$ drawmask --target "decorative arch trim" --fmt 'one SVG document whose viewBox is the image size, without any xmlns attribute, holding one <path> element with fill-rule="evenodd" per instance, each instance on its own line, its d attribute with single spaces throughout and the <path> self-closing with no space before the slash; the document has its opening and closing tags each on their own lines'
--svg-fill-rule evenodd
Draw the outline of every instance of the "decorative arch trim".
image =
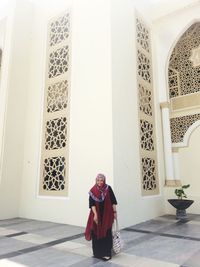
<svg viewBox="0 0 200 267">
<path fill-rule="evenodd" d="M 192 124 L 187 130 L 183 138 L 183 142 L 175 143 L 173 143 L 172 147 L 188 147 L 189 145 L 189 141 L 192 134 L 194 130 L 200 126 L 200 120 L 198 120 Z"/>
</svg>

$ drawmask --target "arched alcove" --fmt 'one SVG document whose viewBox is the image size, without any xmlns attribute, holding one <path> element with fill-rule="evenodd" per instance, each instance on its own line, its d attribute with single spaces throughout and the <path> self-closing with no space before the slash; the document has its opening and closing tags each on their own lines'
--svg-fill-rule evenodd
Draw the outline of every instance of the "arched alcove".
<svg viewBox="0 0 200 267">
<path fill-rule="evenodd" d="M 170 55 L 168 66 L 168 89 L 169 97 L 171 105 L 171 117 L 170 121 L 171 129 L 171 137 L 173 145 L 180 147 L 186 145 L 186 140 L 185 135 L 188 130 L 196 121 L 200 120 L 200 21 L 195 21 L 180 37 L 176 43 Z"/>
<path fill-rule="evenodd" d="M 200 194 L 199 190 L 200 186 L 200 180 L 199 176 L 200 170 L 200 122 L 200 21 L 195 21 L 182 33 L 171 51 L 171 52 L 168 64 L 168 98 L 170 101 L 170 118 L 171 136 L 173 147 L 178 147 L 178 161 L 179 171 L 178 171 L 182 184 L 190 184 L 191 186 L 187 191 L 188 197 L 195 200 L 194 206 L 193 204 L 189 212 L 200 213 L 200 208 L 198 204 L 200 200 Z"/>
<path fill-rule="evenodd" d="M 194 60 L 192 56 L 194 51 L 200 46 L 200 22 L 195 22 L 181 35 L 173 49 L 170 55 L 168 66 L 168 75 L 169 97 L 170 99 L 173 98 L 186 95 L 200 91 L 200 59 L 197 65 L 195 65 Z"/>
</svg>

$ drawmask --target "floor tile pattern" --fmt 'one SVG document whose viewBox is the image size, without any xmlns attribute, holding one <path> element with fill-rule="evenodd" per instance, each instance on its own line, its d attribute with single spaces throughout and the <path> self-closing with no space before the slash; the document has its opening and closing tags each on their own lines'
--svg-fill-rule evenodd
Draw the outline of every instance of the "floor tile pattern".
<svg viewBox="0 0 200 267">
<path fill-rule="evenodd" d="M 114 256 L 107 263 L 92 257 L 91 242 L 84 240 L 84 228 L 68 225 L 20 218 L 16 218 L 5 220 L 0 220 L 0 267 L 65 267 L 69 266 L 76 267 L 99 267 L 103 266 L 112 267 L 118 267 L 122 266 L 133 267 L 200 267 L 200 215 L 189 214 L 188 220 L 183 222 L 177 221 L 174 215 L 166 215 L 132 226 L 122 229 L 121 234 L 124 244 L 123 251 L 119 254 Z"/>
</svg>

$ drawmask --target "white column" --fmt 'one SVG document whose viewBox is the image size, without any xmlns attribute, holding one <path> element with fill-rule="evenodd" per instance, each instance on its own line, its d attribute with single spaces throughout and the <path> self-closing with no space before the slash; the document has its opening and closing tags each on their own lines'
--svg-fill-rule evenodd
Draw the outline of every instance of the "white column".
<svg viewBox="0 0 200 267">
<path fill-rule="evenodd" d="M 174 176 L 177 186 L 178 184 L 181 185 L 180 179 L 180 175 L 179 162 L 179 153 L 178 148 L 172 148 L 173 161 L 174 171 Z"/>
<path fill-rule="evenodd" d="M 179 185 L 179 182 L 177 181 L 176 180 L 174 169 L 173 159 L 172 148 L 171 136 L 170 123 L 169 109 L 170 105 L 169 102 L 164 102 L 160 104 L 162 111 L 163 135 L 164 150 L 165 166 L 165 185 L 168 186 L 174 186 Z"/>
</svg>

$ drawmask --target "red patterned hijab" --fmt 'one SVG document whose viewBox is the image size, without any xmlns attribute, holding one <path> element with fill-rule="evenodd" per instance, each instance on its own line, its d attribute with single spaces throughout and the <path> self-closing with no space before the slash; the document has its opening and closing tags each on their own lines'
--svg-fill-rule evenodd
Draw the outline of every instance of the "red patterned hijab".
<svg viewBox="0 0 200 267">
<path fill-rule="evenodd" d="M 98 202 L 100 202 L 104 201 L 105 198 L 108 191 L 108 185 L 106 183 L 106 179 L 105 175 L 101 174 L 98 174 L 96 178 L 96 183 L 91 189 L 89 192 L 89 194 L 92 198 L 94 200 Z M 100 187 L 97 183 L 98 179 L 102 179 L 103 181 L 103 183 Z"/>
</svg>

